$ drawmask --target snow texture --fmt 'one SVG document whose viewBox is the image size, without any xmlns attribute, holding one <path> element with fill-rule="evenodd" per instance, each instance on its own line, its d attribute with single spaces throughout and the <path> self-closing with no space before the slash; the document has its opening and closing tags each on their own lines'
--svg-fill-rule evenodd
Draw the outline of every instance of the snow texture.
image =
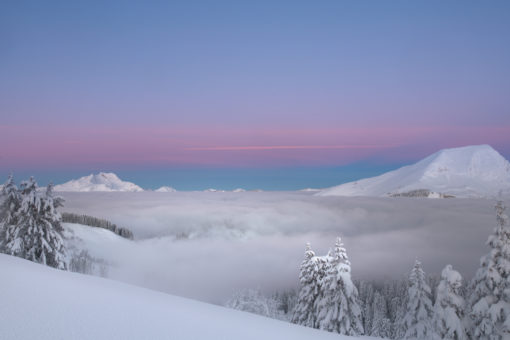
<svg viewBox="0 0 510 340">
<path fill-rule="evenodd" d="M 135 184 L 130 182 L 122 181 L 116 174 L 101 172 L 97 174 L 93 174 L 55 186 L 55 191 L 66 192 L 88 192 L 92 191 L 105 192 L 117 191 L 134 192 L 140 192 L 144 190 Z"/>
<path fill-rule="evenodd" d="M 409 195 L 413 192 L 424 190 L 430 192 L 431 197 L 451 196 L 460 197 L 482 197 L 495 198 L 501 195 L 510 195 L 510 163 L 489 145 L 478 145 L 442 150 L 414 164 L 378 176 L 344 184 L 321 191 L 316 195 L 323 196 L 402 196 Z"/>
<path fill-rule="evenodd" d="M 291 339 L 295 340 L 316 339 L 346 340 L 354 338 L 341 336 L 226 308 L 207 304 L 100 278 L 56 270 L 11 256 L 0 254 L 0 268 L 2 268 L 2 278 L 0 287 L 0 339 L 15 339 L 20 340 L 37 339 L 42 340 L 65 339 L 109 339 L 171 339 L 274 340 Z"/>
</svg>

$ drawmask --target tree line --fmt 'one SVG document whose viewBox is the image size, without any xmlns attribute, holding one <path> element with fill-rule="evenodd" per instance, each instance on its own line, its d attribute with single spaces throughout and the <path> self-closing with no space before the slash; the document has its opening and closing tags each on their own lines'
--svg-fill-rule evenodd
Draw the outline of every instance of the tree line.
<svg viewBox="0 0 510 340">
<path fill-rule="evenodd" d="M 98 218 L 91 216 L 87 215 L 64 212 L 62 214 L 62 222 L 67 223 L 73 223 L 85 225 L 95 227 L 101 228 L 109 230 L 118 235 L 125 238 L 133 240 L 133 233 L 128 229 L 123 227 L 119 227 L 107 220 Z"/>
<path fill-rule="evenodd" d="M 369 335 L 394 339 L 472 339 L 495 340 L 510 339 L 510 230 L 504 204 L 500 201 L 495 206 L 497 223 L 493 233 L 488 238 L 489 253 L 482 257 L 479 268 L 474 278 L 466 285 L 461 276 L 451 265 L 447 265 L 442 271 L 440 280 L 432 291 L 420 262 L 416 260 L 406 284 L 387 285 L 380 289 L 375 289 L 373 285 L 360 282 L 357 287 L 352 281 L 350 264 L 340 238 L 338 238 L 333 249 L 325 256 L 316 256 L 308 243 L 299 276 L 300 288 L 291 321 L 297 324 L 347 335 Z"/>
</svg>

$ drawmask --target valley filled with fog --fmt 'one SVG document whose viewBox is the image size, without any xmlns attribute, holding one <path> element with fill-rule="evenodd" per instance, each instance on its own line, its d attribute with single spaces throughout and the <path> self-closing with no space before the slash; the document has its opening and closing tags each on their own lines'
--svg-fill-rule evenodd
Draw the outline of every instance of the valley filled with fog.
<svg viewBox="0 0 510 340">
<path fill-rule="evenodd" d="M 69 192 L 61 193 L 66 200 L 63 211 L 106 219 L 133 232 L 134 240 L 122 238 L 106 230 L 66 223 L 66 233 L 75 252 L 84 249 L 94 258 L 103 261 L 107 277 L 149 288 L 214 303 L 224 303 L 237 289 L 254 288 L 269 293 L 298 287 L 298 275 L 306 241 L 310 242 L 315 253 L 325 255 L 337 236 L 341 236 L 352 264 L 353 279 L 381 280 L 398 279 L 407 276 L 416 258 L 422 261 L 426 272 L 437 276 L 446 264 L 451 264 L 467 278 L 472 277 L 479 265 L 479 258 L 488 251 L 484 243 L 495 226 L 494 199 L 445 199 L 354 197 L 321 197 L 309 192 L 146 192 Z"/>
</svg>

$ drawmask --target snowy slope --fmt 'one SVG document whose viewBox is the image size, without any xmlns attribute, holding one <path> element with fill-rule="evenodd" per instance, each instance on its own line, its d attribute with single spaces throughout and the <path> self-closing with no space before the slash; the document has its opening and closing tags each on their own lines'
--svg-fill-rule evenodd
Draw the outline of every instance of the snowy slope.
<svg viewBox="0 0 510 340">
<path fill-rule="evenodd" d="M 257 339 L 274 340 L 291 339 L 297 340 L 312 339 L 354 339 L 335 334 L 303 327 L 279 321 L 203 303 L 95 277 L 60 271 L 11 256 L 0 254 L 0 267 L 3 271 L 0 286 L 0 339 L 169 339 Z"/>
<path fill-rule="evenodd" d="M 101 172 L 97 174 L 93 174 L 55 186 L 55 191 L 69 192 L 70 191 L 80 192 L 101 191 L 116 191 L 139 192 L 144 190 L 135 184 L 130 182 L 122 181 L 115 173 L 105 173 Z"/>
<path fill-rule="evenodd" d="M 171 187 L 167 186 L 162 186 L 164 187 L 161 187 L 155 190 L 155 192 L 176 192 L 177 190 Z"/>
<path fill-rule="evenodd" d="M 437 194 L 445 194 L 457 197 L 497 197 L 501 190 L 503 194 L 510 194 L 510 163 L 489 145 L 478 145 L 442 150 L 412 165 L 403 167 L 376 177 L 361 180 L 344 184 L 324 190 L 317 194 L 321 196 L 390 196 L 396 194 L 409 192 L 414 190 L 425 189 Z"/>
</svg>

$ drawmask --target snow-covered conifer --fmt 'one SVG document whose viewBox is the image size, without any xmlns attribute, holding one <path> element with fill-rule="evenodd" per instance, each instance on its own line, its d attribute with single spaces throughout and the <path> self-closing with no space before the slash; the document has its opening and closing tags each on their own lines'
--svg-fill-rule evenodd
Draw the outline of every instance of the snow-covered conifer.
<svg viewBox="0 0 510 340">
<path fill-rule="evenodd" d="M 361 310 L 358 301 L 358 292 L 356 287 L 351 280 L 351 272 L 350 263 L 340 238 L 337 238 L 334 249 L 329 253 L 325 275 L 322 286 L 323 292 L 317 304 L 318 327 L 321 329 L 346 335 L 358 335 L 363 334 L 363 330 Z"/>
<path fill-rule="evenodd" d="M 3 202 L 0 206 L 0 252 L 3 247 L 3 242 L 6 238 L 7 227 L 13 224 L 16 224 L 16 213 L 20 206 L 21 202 L 21 198 L 20 193 L 14 181 L 12 173 L 8 178 L 2 189 L 1 194 L 3 198 Z"/>
<path fill-rule="evenodd" d="M 391 338 L 391 323 L 388 317 L 388 311 L 386 301 L 383 295 L 376 291 L 374 295 L 372 306 L 373 316 L 372 327 L 370 333 L 371 336 L 385 338 Z"/>
<path fill-rule="evenodd" d="M 275 300 L 265 297 L 259 290 L 249 289 L 244 289 L 239 291 L 235 292 L 231 299 L 226 303 L 226 307 L 255 314 L 273 318 L 277 318 L 277 305 Z"/>
<path fill-rule="evenodd" d="M 315 301 L 320 291 L 318 284 L 318 262 L 315 257 L 315 255 L 309 243 L 306 243 L 305 255 L 301 265 L 299 277 L 300 287 L 297 304 L 295 305 L 293 316 L 291 321 L 294 323 L 314 328 L 316 320 Z"/>
<path fill-rule="evenodd" d="M 489 339 L 510 339 L 510 229 L 508 221 L 508 216 L 504 213 L 505 207 L 500 200 L 496 205 L 497 225 L 492 235 L 489 236 L 487 244 L 491 249 L 489 253 L 481 259 L 481 265 L 474 278 L 472 284 L 473 291 L 469 300 L 471 308 L 470 317 L 472 327 L 470 331 L 471 337 L 482 340 Z"/>
<path fill-rule="evenodd" d="M 358 288 L 359 294 L 360 304 L 362 308 L 362 314 L 363 328 L 368 331 L 372 329 L 373 309 L 373 304 L 372 304 L 374 297 L 374 285 L 370 282 L 361 281 L 359 285 L 359 290 Z"/>
<path fill-rule="evenodd" d="M 7 226 L 6 230 L 5 249 L 7 253 L 50 266 L 61 269 L 67 269 L 66 252 L 62 235 L 63 229 L 61 225 L 61 218 L 56 209 L 62 205 L 63 199 L 59 197 L 54 197 L 52 191 L 52 185 L 50 184 L 45 192 L 39 192 L 37 184 L 33 178 L 22 183 L 21 188 L 22 199 L 20 207 L 15 216 L 16 224 Z"/>
<path fill-rule="evenodd" d="M 451 265 L 447 265 L 443 270 L 441 276 L 441 280 L 437 287 L 436 300 L 434 306 L 434 324 L 436 333 L 440 339 L 463 340 L 467 339 L 463 321 L 464 319 L 464 299 L 460 296 L 460 291 L 462 283 L 462 277 L 457 271 L 453 270 Z"/>
<path fill-rule="evenodd" d="M 426 278 L 420 262 L 417 259 L 409 277 L 408 298 L 406 309 L 406 314 L 403 321 L 406 329 L 404 339 L 433 339 L 436 335 L 434 331 L 432 322 L 433 314 L 433 307 L 430 297 L 431 291 L 426 282 Z"/>
</svg>

